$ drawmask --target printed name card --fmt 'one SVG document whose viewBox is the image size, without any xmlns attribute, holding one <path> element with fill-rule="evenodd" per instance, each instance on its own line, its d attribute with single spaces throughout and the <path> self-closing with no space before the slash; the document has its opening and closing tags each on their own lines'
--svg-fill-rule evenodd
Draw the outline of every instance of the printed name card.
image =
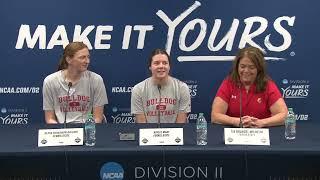
<svg viewBox="0 0 320 180">
<path fill-rule="evenodd" d="M 150 128 L 148 129 L 139 129 L 139 144 L 140 146 L 151 145 L 183 145 L 183 128 Z"/>
<path fill-rule="evenodd" d="M 270 145 L 269 129 L 255 128 L 225 128 L 224 131 L 225 144 L 230 145 Z"/>
<path fill-rule="evenodd" d="M 38 147 L 51 146 L 57 146 L 76 145 L 83 145 L 83 128 L 67 128 L 65 129 L 39 129 L 38 134 Z"/>
</svg>

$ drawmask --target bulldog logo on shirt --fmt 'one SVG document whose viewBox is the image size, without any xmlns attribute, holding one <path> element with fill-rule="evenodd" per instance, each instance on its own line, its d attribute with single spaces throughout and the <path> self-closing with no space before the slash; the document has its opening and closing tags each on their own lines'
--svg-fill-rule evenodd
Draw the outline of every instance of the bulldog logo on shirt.
<svg viewBox="0 0 320 180">
<path fill-rule="evenodd" d="M 156 105 L 156 110 L 160 110 L 161 111 L 166 110 L 166 105 L 164 104 L 160 104 Z"/>
</svg>

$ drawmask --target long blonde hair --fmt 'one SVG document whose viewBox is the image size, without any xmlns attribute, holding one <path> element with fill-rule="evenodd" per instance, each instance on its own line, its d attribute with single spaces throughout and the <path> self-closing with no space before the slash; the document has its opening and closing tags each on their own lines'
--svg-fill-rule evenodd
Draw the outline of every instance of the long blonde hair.
<svg viewBox="0 0 320 180">
<path fill-rule="evenodd" d="M 60 60 L 58 66 L 58 71 L 61 70 L 67 69 L 68 67 L 68 63 L 66 59 L 68 57 L 72 58 L 75 54 L 77 52 L 82 49 L 86 48 L 88 49 L 87 45 L 86 45 L 82 42 L 72 42 L 70 43 L 66 46 L 64 50 L 63 55 Z"/>
</svg>

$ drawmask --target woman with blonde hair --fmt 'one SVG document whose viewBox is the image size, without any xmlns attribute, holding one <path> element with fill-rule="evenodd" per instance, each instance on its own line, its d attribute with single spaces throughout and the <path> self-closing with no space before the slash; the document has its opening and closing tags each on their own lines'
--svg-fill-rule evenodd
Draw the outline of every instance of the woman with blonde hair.
<svg viewBox="0 0 320 180">
<path fill-rule="evenodd" d="M 92 113 L 96 122 L 99 123 L 104 119 L 104 105 L 109 103 L 108 102 L 104 81 L 101 76 L 93 72 L 88 70 L 88 68 L 90 61 L 90 56 L 88 47 L 82 42 L 71 42 L 65 47 L 63 55 L 59 63 L 58 71 L 49 75 L 44 79 L 43 86 L 43 109 L 45 113 L 45 120 L 48 124 L 67 123 L 84 123 L 87 117 L 87 114 Z"/>
</svg>

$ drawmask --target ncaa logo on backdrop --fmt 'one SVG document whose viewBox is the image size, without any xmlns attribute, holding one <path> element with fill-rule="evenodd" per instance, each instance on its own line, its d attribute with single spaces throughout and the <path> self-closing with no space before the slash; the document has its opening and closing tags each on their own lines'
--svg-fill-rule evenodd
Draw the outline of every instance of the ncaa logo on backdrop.
<svg viewBox="0 0 320 180">
<path fill-rule="evenodd" d="M 39 94 L 40 91 L 40 87 L 0 87 L 0 94 Z"/>
<path fill-rule="evenodd" d="M 122 180 L 124 177 L 124 170 L 122 166 L 118 163 L 114 162 L 107 162 L 109 163 L 105 163 L 101 168 L 100 173 L 100 178 L 103 180 Z"/>
<path fill-rule="evenodd" d="M 118 86 L 116 87 L 112 87 L 111 91 L 113 92 L 111 93 L 131 93 L 131 91 L 133 87 Z"/>
<path fill-rule="evenodd" d="M 281 88 L 283 98 L 307 98 L 309 94 L 309 89 L 310 87 L 309 80 L 292 80 L 284 79 L 283 78 L 282 83 L 284 87 Z"/>
<path fill-rule="evenodd" d="M 3 107 L 2 109 L 1 107 L 1 113 L 6 113 L 7 111 L 7 109 Z"/>
</svg>

